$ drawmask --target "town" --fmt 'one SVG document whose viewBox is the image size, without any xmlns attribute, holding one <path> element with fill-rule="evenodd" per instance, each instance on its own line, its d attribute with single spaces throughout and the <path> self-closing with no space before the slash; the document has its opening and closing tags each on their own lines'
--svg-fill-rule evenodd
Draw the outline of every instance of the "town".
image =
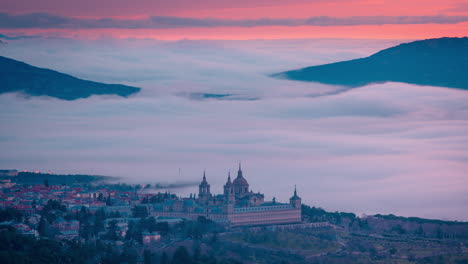
<svg viewBox="0 0 468 264">
<path fill-rule="evenodd" d="M 301 200 L 295 189 L 289 203 L 280 203 L 275 200 L 265 202 L 263 194 L 252 192 L 239 164 L 238 176 L 231 182 L 230 172 L 224 187 L 224 193 L 219 195 L 212 195 L 205 171 L 199 187 L 198 197 L 194 195 L 187 198 L 181 198 L 167 192 L 154 194 L 141 191 L 152 185 L 119 186 L 101 185 L 70 186 L 65 184 L 59 185 L 50 185 L 46 177 L 43 184 L 31 185 L 16 185 L 9 179 L 3 180 L 0 186 L 4 189 L 1 195 L 1 206 L 16 209 L 27 215 L 31 225 L 38 225 L 38 229 L 33 229 L 24 224 L 14 225 L 21 233 L 37 236 L 46 234 L 43 226 L 47 223 L 52 224 L 51 228 L 54 232 L 55 237 L 61 239 L 73 239 L 79 236 L 80 222 L 73 216 L 79 214 L 101 214 L 109 217 L 105 220 L 105 228 L 115 222 L 118 234 L 125 236 L 130 222 L 136 222 L 139 218 L 151 216 L 155 218 L 155 223 L 180 223 L 185 219 L 196 220 L 201 217 L 211 220 L 225 227 L 247 226 L 281 224 L 292 224 L 301 222 Z M 141 241 L 150 242 L 159 241 L 160 234 L 156 232 L 143 232 Z M 3 171 L 3 175 L 16 176 L 15 171 Z M 48 212 L 48 217 L 38 214 L 44 211 Z"/>
<path fill-rule="evenodd" d="M 202 174 L 198 188 L 198 194 L 182 198 L 168 191 L 155 191 L 158 184 L 140 184 L 132 185 L 110 181 L 111 177 L 84 175 L 58 175 L 50 173 L 30 172 L 11 170 L 0 170 L 0 244 L 9 246 L 8 253 L 0 251 L 1 263 L 28 263 L 39 257 L 45 263 L 223 263 L 229 264 L 248 263 L 320 263 L 331 261 L 344 264 L 349 258 L 367 264 L 379 259 L 399 259 L 411 263 L 444 255 L 449 260 L 464 260 L 468 251 L 466 244 L 468 233 L 467 223 L 380 215 L 359 217 L 352 213 L 327 212 L 322 209 L 304 205 L 295 187 L 289 201 L 284 203 L 275 200 L 265 201 L 264 194 L 252 192 L 239 163 L 238 175 L 232 180 L 229 172 L 221 194 L 213 194 L 206 173 Z M 428 247 L 438 249 L 429 251 L 421 250 Z M 21 259 L 21 262 L 7 262 L 13 259 Z"/>
</svg>

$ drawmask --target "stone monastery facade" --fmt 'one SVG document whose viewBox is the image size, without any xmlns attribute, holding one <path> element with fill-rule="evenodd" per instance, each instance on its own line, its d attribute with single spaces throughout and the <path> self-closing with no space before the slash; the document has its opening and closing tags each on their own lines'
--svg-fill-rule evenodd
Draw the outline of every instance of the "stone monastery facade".
<svg viewBox="0 0 468 264">
<path fill-rule="evenodd" d="M 153 216 L 174 217 L 178 217 L 190 219 L 196 219 L 200 216 L 203 216 L 214 221 L 222 223 L 232 227 L 277 224 L 289 224 L 301 222 L 301 199 L 298 195 L 295 188 L 294 195 L 290 198 L 289 203 L 281 203 L 274 201 L 264 201 L 264 195 L 260 193 L 255 193 L 250 190 L 248 182 L 243 176 L 240 163 L 239 168 L 236 178 L 232 181 L 229 173 L 223 194 L 213 195 L 210 190 L 210 185 L 207 181 L 205 173 L 199 187 L 199 192 L 198 197 L 192 196 L 188 198 L 180 198 L 168 199 L 161 203 L 153 204 L 149 210 Z"/>
</svg>

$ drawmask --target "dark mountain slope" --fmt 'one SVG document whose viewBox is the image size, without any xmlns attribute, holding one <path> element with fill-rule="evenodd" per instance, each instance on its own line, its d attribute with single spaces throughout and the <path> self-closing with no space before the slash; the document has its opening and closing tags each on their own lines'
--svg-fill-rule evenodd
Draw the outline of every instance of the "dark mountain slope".
<svg viewBox="0 0 468 264">
<path fill-rule="evenodd" d="M 311 67 L 274 74 L 273 77 L 284 78 L 294 80 L 319 82 L 327 84 L 342 85 L 353 87 L 362 86 L 371 83 L 378 83 L 390 81 L 395 82 L 402 82 L 421 85 L 441 86 L 455 88 L 468 89 L 468 37 L 462 38 L 444 38 L 424 40 L 403 44 L 377 52 L 369 57 Z"/>
<path fill-rule="evenodd" d="M 101 95 L 112 94 L 126 97 L 141 90 L 139 88 L 117 84 L 107 84 L 84 80 L 52 70 L 35 67 L 15 60 L 0 56 L 0 93 L 15 92 L 22 92 L 28 95 L 35 96 L 39 96 L 44 95 L 58 98 L 66 100 L 74 100 L 80 98 L 86 98 L 92 95 Z"/>
</svg>

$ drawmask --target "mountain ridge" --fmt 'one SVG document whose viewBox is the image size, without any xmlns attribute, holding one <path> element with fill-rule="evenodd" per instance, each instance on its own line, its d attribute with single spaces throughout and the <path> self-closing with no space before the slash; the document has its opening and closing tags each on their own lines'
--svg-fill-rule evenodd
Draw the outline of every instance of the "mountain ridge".
<svg viewBox="0 0 468 264">
<path fill-rule="evenodd" d="M 401 82 L 420 85 L 440 86 L 468 90 L 468 75 L 466 71 L 468 67 L 468 37 L 458 38 L 445 38 L 420 40 L 402 44 L 382 50 L 367 57 L 314 66 L 273 74 L 272 77 L 301 81 L 308 81 L 334 85 L 341 85 L 351 87 L 358 87 L 373 83 L 396 82 Z"/>
<path fill-rule="evenodd" d="M 0 94 L 11 92 L 21 92 L 31 96 L 49 96 L 69 101 L 89 97 L 93 95 L 118 95 L 123 97 L 127 97 L 140 91 L 140 88 L 118 84 L 109 84 L 80 79 L 70 75 L 49 69 L 36 67 L 23 62 L 12 59 L 6 57 L 0 56 Z"/>
</svg>

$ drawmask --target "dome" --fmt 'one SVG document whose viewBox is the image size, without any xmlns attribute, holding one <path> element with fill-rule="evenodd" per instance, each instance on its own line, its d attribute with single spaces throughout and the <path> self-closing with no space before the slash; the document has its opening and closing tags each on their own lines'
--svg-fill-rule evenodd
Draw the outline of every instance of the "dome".
<svg viewBox="0 0 468 264">
<path fill-rule="evenodd" d="M 241 175 L 240 177 L 238 176 L 233 182 L 234 185 L 248 185 L 248 183 L 245 178 L 244 179 Z"/>
<path fill-rule="evenodd" d="M 233 185 L 238 186 L 247 186 L 249 185 L 245 178 L 244 179 L 241 167 L 241 165 L 239 162 L 239 168 L 238 173 L 236 178 L 233 182 Z"/>
</svg>

